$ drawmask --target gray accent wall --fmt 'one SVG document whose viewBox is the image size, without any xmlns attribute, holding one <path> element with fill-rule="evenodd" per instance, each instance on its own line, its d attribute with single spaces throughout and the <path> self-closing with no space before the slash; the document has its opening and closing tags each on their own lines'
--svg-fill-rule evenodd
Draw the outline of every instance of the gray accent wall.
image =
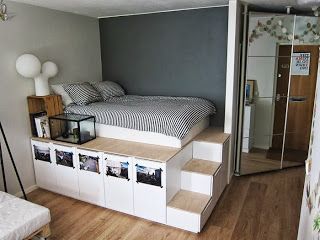
<svg viewBox="0 0 320 240">
<path fill-rule="evenodd" d="M 103 79 L 118 82 L 125 88 L 128 94 L 149 95 L 194 96 L 206 98 L 213 101 L 216 105 L 218 111 L 213 120 L 213 126 L 223 126 L 224 118 L 226 71 L 228 12 L 228 7 L 213 8 L 183 11 L 151 14 L 99 19 Z"/>
</svg>

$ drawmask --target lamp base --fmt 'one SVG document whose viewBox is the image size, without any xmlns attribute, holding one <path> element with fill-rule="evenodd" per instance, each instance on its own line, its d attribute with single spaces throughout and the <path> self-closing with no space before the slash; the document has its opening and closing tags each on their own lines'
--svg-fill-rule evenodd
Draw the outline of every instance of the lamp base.
<svg viewBox="0 0 320 240">
<path fill-rule="evenodd" d="M 34 79 L 35 83 L 35 95 L 38 96 L 45 96 L 50 95 L 49 85 L 48 81 L 48 77 L 45 76 L 41 74 L 39 76 Z"/>
</svg>

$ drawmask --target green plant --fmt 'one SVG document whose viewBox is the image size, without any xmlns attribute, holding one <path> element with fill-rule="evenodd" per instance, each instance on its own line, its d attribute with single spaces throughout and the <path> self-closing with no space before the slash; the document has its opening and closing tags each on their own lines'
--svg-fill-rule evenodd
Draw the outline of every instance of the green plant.
<svg viewBox="0 0 320 240">
<path fill-rule="evenodd" d="M 320 215 L 317 215 L 314 220 L 313 223 L 313 229 L 318 231 L 319 233 L 320 231 Z"/>
</svg>

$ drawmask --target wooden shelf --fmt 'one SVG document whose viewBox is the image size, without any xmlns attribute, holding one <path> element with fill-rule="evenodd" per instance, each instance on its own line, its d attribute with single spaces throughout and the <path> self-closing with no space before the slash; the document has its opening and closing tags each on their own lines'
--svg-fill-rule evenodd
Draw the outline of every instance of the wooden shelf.
<svg viewBox="0 0 320 240">
<path fill-rule="evenodd" d="M 174 208 L 198 214 L 201 214 L 206 207 L 209 202 L 211 198 L 211 196 L 194 192 L 184 190 L 180 190 L 173 198 L 170 202 L 169 201 L 168 207 Z"/>
<path fill-rule="evenodd" d="M 184 171 L 193 172 L 206 175 L 211 175 L 213 176 L 219 168 L 221 164 L 221 163 L 206 160 L 196 159 L 192 159 L 186 163 L 183 167 L 182 170 Z"/>
</svg>

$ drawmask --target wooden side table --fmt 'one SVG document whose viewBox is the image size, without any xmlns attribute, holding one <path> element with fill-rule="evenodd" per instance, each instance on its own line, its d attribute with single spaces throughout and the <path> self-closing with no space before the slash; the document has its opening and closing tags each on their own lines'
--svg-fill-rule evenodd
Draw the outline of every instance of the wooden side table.
<svg viewBox="0 0 320 240">
<path fill-rule="evenodd" d="M 62 99 L 60 95 L 49 95 L 45 96 L 28 96 L 27 98 L 28 104 L 29 114 L 33 114 L 45 111 L 46 112 L 48 117 L 56 115 L 63 113 L 63 108 Z M 30 121 L 32 132 L 34 132 L 34 126 L 32 122 Z"/>
</svg>

